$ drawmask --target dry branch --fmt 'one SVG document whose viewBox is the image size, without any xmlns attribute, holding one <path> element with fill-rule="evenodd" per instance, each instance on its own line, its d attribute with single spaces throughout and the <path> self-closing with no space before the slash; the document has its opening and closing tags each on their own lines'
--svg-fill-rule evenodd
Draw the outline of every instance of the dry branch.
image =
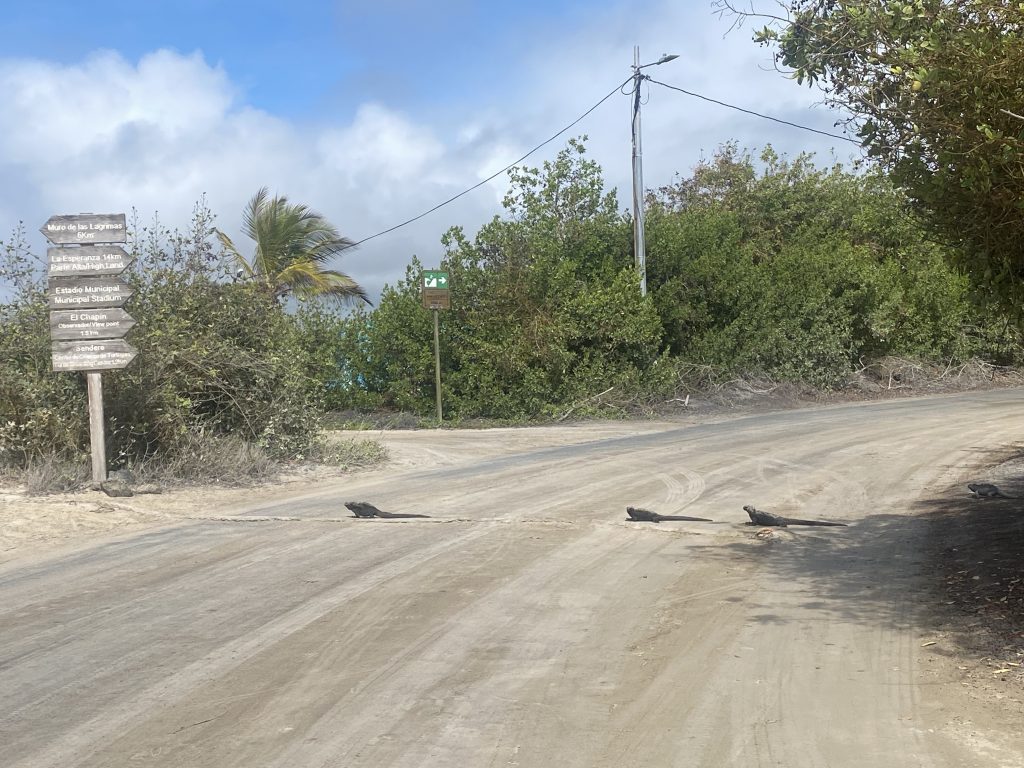
<svg viewBox="0 0 1024 768">
<path fill-rule="evenodd" d="M 567 418 L 575 409 L 584 404 L 599 398 L 616 388 L 612 386 L 602 392 L 595 395 L 576 402 L 563 414 L 555 421 L 560 422 Z"/>
</svg>

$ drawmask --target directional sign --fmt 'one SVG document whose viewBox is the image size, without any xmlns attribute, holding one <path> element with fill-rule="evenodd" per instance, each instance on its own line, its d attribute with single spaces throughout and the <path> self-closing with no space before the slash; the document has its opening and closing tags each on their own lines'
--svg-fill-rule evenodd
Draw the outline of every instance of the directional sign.
<svg viewBox="0 0 1024 768">
<path fill-rule="evenodd" d="M 450 309 L 450 292 L 449 273 L 445 271 L 429 270 L 424 270 L 422 274 L 422 286 L 421 290 L 423 306 L 428 309 Z"/>
<path fill-rule="evenodd" d="M 430 271 L 428 270 L 423 272 L 423 288 L 445 289 L 449 289 L 449 273 L 445 271 Z"/>
<path fill-rule="evenodd" d="M 95 371 L 121 369 L 125 367 L 134 359 L 139 351 L 121 339 L 108 340 L 77 342 L 63 342 L 57 341 L 52 343 L 52 364 L 54 372 L 65 371 Z"/>
<path fill-rule="evenodd" d="M 79 277 L 77 278 L 52 278 L 49 282 L 47 297 L 50 309 L 94 308 L 101 307 L 121 307 L 133 293 L 132 289 L 118 277 Z"/>
<path fill-rule="evenodd" d="M 39 229 L 52 244 L 126 243 L 126 218 L 123 214 L 86 214 L 53 216 Z"/>
<path fill-rule="evenodd" d="M 124 337 L 137 322 L 121 308 L 102 308 L 100 309 L 81 309 L 50 312 L 50 332 L 51 340 L 117 339 Z"/>
<path fill-rule="evenodd" d="M 450 309 L 450 291 L 446 289 L 438 289 L 424 288 L 422 291 L 422 298 L 423 306 L 428 309 Z"/>
<path fill-rule="evenodd" d="M 97 275 L 116 275 L 122 273 L 133 261 L 127 252 L 118 245 L 86 245 L 77 247 L 60 247 L 47 249 L 50 277 Z"/>
</svg>

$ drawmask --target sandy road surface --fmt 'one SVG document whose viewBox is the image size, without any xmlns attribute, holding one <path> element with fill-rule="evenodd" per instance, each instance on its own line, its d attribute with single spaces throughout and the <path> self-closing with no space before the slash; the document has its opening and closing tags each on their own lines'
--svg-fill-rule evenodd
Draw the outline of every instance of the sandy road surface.
<svg viewBox="0 0 1024 768">
<path fill-rule="evenodd" d="M 1019 766 L 1024 764 L 1024 738 L 988 710 L 973 709 L 922 612 L 922 523 L 914 504 L 974 475 L 987 453 L 1018 441 L 1024 391 L 1000 392 L 789 412 L 696 426 L 638 425 L 495 432 L 389 433 L 395 465 L 338 483 L 186 510 L 200 519 L 101 541 L 80 549 L 0 564 L 0 734 L 5 767 L 144 766 L 242 767 L 521 766 L 525 767 L 722 766 Z M 744 524 L 744 502 L 790 516 L 844 520 L 850 528 L 790 529 L 764 541 Z M 387 511 L 432 514 L 429 520 L 367 521 L 344 518 L 343 500 L 368 499 Z M 717 523 L 630 524 L 623 521 L 626 504 L 715 519 Z"/>
</svg>

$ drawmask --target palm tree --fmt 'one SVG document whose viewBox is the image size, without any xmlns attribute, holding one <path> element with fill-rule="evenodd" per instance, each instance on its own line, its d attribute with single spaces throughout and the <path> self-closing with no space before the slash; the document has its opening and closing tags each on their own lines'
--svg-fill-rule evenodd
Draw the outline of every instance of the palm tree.
<svg viewBox="0 0 1024 768">
<path fill-rule="evenodd" d="M 244 256 L 225 233 L 217 229 L 217 235 L 224 248 L 238 261 L 240 274 L 260 283 L 279 300 L 290 294 L 299 299 L 324 296 L 345 300 L 357 298 L 371 303 L 364 290 L 348 275 L 324 267 L 328 261 L 355 244 L 343 236 L 324 217 L 301 204 L 290 204 L 285 196 L 270 196 L 265 186 L 258 191 L 246 206 L 244 217 L 244 232 L 256 244 L 251 260 Z"/>
</svg>

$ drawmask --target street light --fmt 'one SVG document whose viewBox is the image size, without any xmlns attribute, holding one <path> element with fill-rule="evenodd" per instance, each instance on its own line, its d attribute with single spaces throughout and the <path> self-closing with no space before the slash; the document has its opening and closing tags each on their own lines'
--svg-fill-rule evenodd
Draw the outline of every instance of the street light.
<svg viewBox="0 0 1024 768">
<path fill-rule="evenodd" d="M 665 54 L 657 61 L 641 65 L 639 61 L 639 46 L 634 46 L 633 83 L 634 95 L 632 129 L 633 210 L 634 220 L 634 237 L 635 265 L 639 276 L 641 296 L 646 296 L 647 291 L 646 280 L 646 262 L 644 232 L 644 194 L 642 170 L 641 125 L 640 102 L 640 85 L 645 76 L 641 74 L 640 69 L 661 64 L 677 59 L 678 55 Z"/>
</svg>

